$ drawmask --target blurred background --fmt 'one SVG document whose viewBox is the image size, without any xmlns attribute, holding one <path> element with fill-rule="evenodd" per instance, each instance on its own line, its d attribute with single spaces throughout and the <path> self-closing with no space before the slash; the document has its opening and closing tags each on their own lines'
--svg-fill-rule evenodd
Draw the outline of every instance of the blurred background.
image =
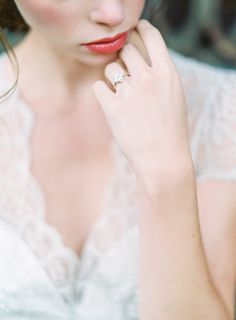
<svg viewBox="0 0 236 320">
<path fill-rule="evenodd" d="M 193 57 L 201 61 L 214 65 L 222 66 L 225 68 L 232 68 L 236 69 L 236 0 L 147 0 L 149 5 L 143 14 L 142 18 L 147 18 L 156 26 L 160 29 L 169 47 L 187 56 Z M 20 40 L 24 33 L 7 32 L 12 44 Z"/>
<path fill-rule="evenodd" d="M 228 68 L 236 68 L 236 0 L 162 0 L 161 2 L 157 0 L 149 0 L 150 6 L 149 12 L 144 12 L 144 17 L 149 16 L 154 24 L 160 29 L 169 47 L 183 54 L 214 65 L 219 65 Z M 159 8 L 156 12 L 155 8 L 159 3 Z"/>
</svg>

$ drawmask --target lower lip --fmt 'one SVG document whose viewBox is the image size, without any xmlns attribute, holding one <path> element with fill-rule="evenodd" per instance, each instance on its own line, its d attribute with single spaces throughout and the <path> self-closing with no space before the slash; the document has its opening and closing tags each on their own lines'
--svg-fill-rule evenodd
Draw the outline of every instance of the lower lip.
<svg viewBox="0 0 236 320">
<path fill-rule="evenodd" d="M 85 45 L 89 50 L 96 53 L 105 54 L 110 54 L 119 51 L 124 45 L 126 41 L 128 36 L 128 32 L 122 34 L 119 38 L 113 41 L 109 42 L 93 43 Z"/>
</svg>

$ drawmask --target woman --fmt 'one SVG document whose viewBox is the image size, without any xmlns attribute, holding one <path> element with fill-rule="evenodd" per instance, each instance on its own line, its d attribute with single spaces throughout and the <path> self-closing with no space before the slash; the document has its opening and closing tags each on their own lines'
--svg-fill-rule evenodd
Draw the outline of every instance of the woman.
<svg viewBox="0 0 236 320">
<path fill-rule="evenodd" d="M 30 30 L 23 41 L 14 48 L 20 67 L 20 78 L 16 91 L 2 103 L 1 157 L 2 169 L 1 180 L 0 267 L 0 301 L 1 319 L 186 319 L 210 319 L 229 320 L 233 318 L 233 296 L 235 276 L 235 221 L 236 199 L 235 195 L 236 161 L 234 95 L 236 76 L 232 73 L 215 69 L 168 51 L 158 30 L 145 20 L 139 20 L 145 5 L 145 0 L 108 1 L 82 0 L 57 1 L 45 0 L 14 0 Z M 14 76 L 7 55 L 1 55 L 1 94 L 8 89 Z M 149 61 L 145 60 L 137 47 L 128 42 L 135 27 L 146 48 Z M 93 44 L 98 40 L 118 35 L 119 39 L 109 44 Z"/>
</svg>

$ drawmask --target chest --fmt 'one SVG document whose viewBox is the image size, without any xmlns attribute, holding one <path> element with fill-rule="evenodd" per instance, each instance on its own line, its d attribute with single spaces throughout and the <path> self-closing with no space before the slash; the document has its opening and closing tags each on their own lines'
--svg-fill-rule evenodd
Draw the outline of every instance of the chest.
<svg viewBox="0 0 236 320">
<path fill-rule="evenodd" d="M 93 226 L 103 214 L 105 207 L 107 190 L 115 169 L 115 163 L 110 150 L 102 148 L 100 153 L 96 152 L 96 147 L 93 154 L 91 148 L 89 152 L 85 144 L 81 144 L 80 135 L 76 135 L 72 128 L 65 127 L 60 127 L 60 131 L 57 127 L 49 129 L 39 123 L 35 127 L 32 137 L 31 145 L 32 149 L 32 158 L 31 167 L 32 173 L 39 183 L 45 199 L 46 215 L 46 222 L 56 228 L 62 236 L 64 244 L 70 247 L 79 254 Z"/>
</svg>

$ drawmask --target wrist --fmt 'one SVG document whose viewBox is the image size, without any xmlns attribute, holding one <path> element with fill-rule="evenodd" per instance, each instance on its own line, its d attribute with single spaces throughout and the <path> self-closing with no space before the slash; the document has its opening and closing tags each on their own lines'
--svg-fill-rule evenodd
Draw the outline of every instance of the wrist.
<svg viewBox="0 0 236 320">
<path fill-rule="evenodd" d="M 161 189 L 170 187 L 174 185 L 192 185 L 192 183 L 195 183 L 195 172 L 193 162 L 191 156 L 188 156 L 177 160 L 174 158 L 172 163 L 160 163 L 160 161 L 154 161 L 146 162 L 141 165 L 134 167 L 134 171 L 139 185 L 144 192 L 151 194 L 155 194 Z"/>
</svg>

